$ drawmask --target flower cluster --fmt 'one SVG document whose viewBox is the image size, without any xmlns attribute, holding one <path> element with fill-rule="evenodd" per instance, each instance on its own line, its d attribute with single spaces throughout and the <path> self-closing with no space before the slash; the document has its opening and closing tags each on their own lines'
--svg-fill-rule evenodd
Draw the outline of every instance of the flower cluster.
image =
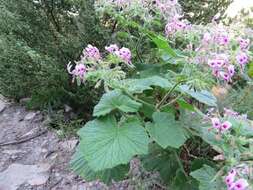
<svg viewBox="0 0 253 190">
<path fill-rule="evenodd" d="M 247 51 L 250 45 L 250 39 L 244 39 L 241 37 L 237 38 L 237 40 L 232 32 L 229 32 L 224 28 L 215 25 L 213 30 L 204 32 L 199 46 L 195 50 L 196 56 L 194 60 L 198 62 L 203 64 L 207 63 L 211 69 L 213 74 L 216 78 L 221 79 L 227 82 L 231 82 L 234 75 L 236 74 L 237 67 L 242 73 L 247 63 L 249 62 L 250 58 Z M 237 43 L 239 45 L 236 47 L 232 46 Z"/>
<path fill-rule="evenodd" d="M 85 82 L 85 78 L 88 71 L 94 70 L 99 68 L 99 66 L 103 64 L 103 60 L 99 50 L 98 48 L 89 44 L 83 51 L 80 61 L 77 62 L 73 70 L 73 66 L 70 62 L 67 66 L 68 73 L 72 75 L 73 79 L 73 83 L 75 79 L 76 79 L 81 82 Z M 132 65 L 131 59 L 132 57 L 131 51 L 127 48 L 124 47 L 120 48 L 115 44 L 113 44 L 109 46 L 104 48 L 111 54 L 117 56 L 120 60 L 121 61 L 129 65 Z"/>
<path fill-rule="evenodd" d="M 103 13 L 103 12 L 107 12 L 109 10 L 113 10 L 123 15 L 127 15 L 128 19 L 132 17 L 136 17 L 138 13 L 139 18 L 147 23 L 152 20 L 156 18 L 162 18 L 166 20 L 169 20 L 181 12 L 181 8 L 177 0 L 97 0 L 95 4 L 95 7 Z"/>
<path fill-rule="evenodd" d="M 98 48 L 89 44 L 83 51 L 83 54 L 82 59 L 86 59 L 90 60 L 97 61 L 101 59 L 101 56 L 99 51 Z"/>
<path fill-rule="evenodd" d="M 212 70 L 213 75 L 216 77 L 221 78 L 228 82 L 232 80 L 230 79 L 234 76 L 235 72 L 235 68 L 234 65 L 230 64 L 229 63 L 227 56 L 223 54 L 219 55 L 215 55 L 217 56 L 215 58 L 208 61 L 208 64 Z"/>
<path fill-rule="evenodd" d="M 247 181 L 248 180 L 246 180 L 242 178 L 241 178 L 235 181 L 235 180 L 237 176 L 237 171 L 234 169 L 232 169 L 225 178 L 225 182 L 227 186 L 227 190 L 246 190 L 249 185 Z"/>
<path fill-rule="evenodd" d="M 131 52 L 128 48 L 122 47 L 121 49 L 115 44 L 111 44 L 110 46 L 106 46 L 105 49 L 110 53 L 117 56 L 120 59 L 125 63 L 129 64 L 129 65 L 133 63 L 131 63 L 131 59 L 132 57 Z"/>
<path fill-rule="evenodd" d="M 250 44 L 250 40 L 248 39 L 244 39 L 241 37 L 239 37 L 238 40 L 239 45 L 241 50 L 247 50 L 248 49 Z"/>
<path fill-rule="evenodd" d="M 215 117 L 213 118 L 211 118 L 211 120 L 213 128 L 215 128 L 218 132 L 223 133 L 229 130 L 232 126 L 232 124 L 228 121 L 226 121 L 222 123 L 219 118 Z"/>
<path fill-rule="evenodd" d="M 72 71 L 72 66 L 70 62 L 67 66 L 67 71 L 68 69 L 69 74 L 71 74 L 73 78 L 73 83 L 75 79 L 79 79 L 82 83 L 83 82 L 85 81 L 85 77 L 87 70 L 86 66 L 82 63 L 78 63 L 76 64 L 74 69 Z"/>
<path fill-rule="evenodd" d="M 228 45 L 230 41 L 229 36 L 227 32 L 223 30 L 218 30 L 214 37 L 214 41 L 218 44 L 222 46 L 224 46 Z"/>
<path fill-rule="evenodd" d="M 189 26 L 186 22 L 179 19 L 179 16 L 175 16 L 172 20 L 173 21 L 170 21 L 166 24 L 165 29 L 165 35 L 168 36 L 169 36 L 179 31 L 183 31 L 187 29 L 188 26 L 189 28 Z"/>
<path fill-rule="evenodd" d="M 178 1 L 177 3 L 177 0 L 164 0 L 166 1 L 159 0 L 155 0 L 155 4 L 159 11 L 163 14 L 165 14 L 169 12 L 173 6 L 177 5 Z"/>
</svg>

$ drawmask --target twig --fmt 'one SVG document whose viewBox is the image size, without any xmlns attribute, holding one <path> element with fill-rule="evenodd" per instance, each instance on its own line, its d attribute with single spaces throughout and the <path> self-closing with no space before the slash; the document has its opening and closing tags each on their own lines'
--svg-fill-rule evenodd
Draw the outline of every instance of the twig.
<svg viewBox="0 0 253 190">
<path fill-rule="evenodd" d="M 156 109 L 159 109 L 163 104 L 169 97 L 171 94 L 175 89 L 178 85 L 186 81 L 180 81 L 176 83 L 167 93 L 160 102 L 156 105 Z"/>
<path fill-rule="evenodd" d="M 20 144 L 28 141 L 38 137 L 46 133 L 48 131 L 46 130 L 45 130 L 41 132 L 29 137 L 26 137 L 20 140 L 16 141 L 7 142 L 7 143 L 2 142 L 0 143 L 0 147 L 4 146 L 13 145 Z"/>
<path fill-rule="evenodd" d="M 186 178 L 189 178 L 187 174 L 184 169 L 184 167 L 176 151 L 173 151 L 176 158 L 176 160 L 178 163 L 181 171 L 182 171 Z"/>
</svg>

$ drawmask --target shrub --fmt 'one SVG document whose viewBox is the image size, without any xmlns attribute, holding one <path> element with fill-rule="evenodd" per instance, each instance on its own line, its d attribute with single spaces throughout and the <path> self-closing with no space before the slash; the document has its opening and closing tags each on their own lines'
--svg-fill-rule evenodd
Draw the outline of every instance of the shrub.
<svg viewBox="0 0 253 190">
<path fill-rule="evenodd" d="M 103 31 L 99 24 L 99 20 L 95 17 L 95 11 L 93 7 L 93 1 L 29 1 L 25 0 L 17 1 L 12 0 L 10 1 L 1 1 L 0 4 L 0 43 L 1 55 L 0 59 L 1 63 L 0 68 L 0 93 L 8 97 L 18 100 L 24 97 L 32 97 L 29 107 L 40 107 L 47 108 L 49 105 L 53 107 L 61 107 L 64 103 L 77 105 L 78 96 L 87 97 L 83 100 L 79 102 L 79 106 L 84 104 L 88 107 L 93 102 L 87 96 L 92 93 L 90 88 L 85 87 L 85 90 L 78 89 L 70 82 L 66 69 L 65 63 L 75 59 L 80 55 L 80 49 L 89 43 L 95 41 L 95 44 L 99 46 L 103 44 L 106 36 L 106 31 Z"/>
<path fill-rule="evenodd" d="M 76 172 L 87 180 L 99 179 L 107 183 L 125 178 L 132 158 L 139 158 L 146 169 L 159 172 L 168 188 L 173 189 L 244 189 L 252 187 L 251 165 L 252 123 L 245 115 L 237 113 L 231 109 L 219 109 L 220 104 L 210 90 L 216 84 L 227 84 L 251 82 L 251 78 L 247 75 L 248 65 L 251 58 L 250 47 L 250 42 L 246 37 L 242 30 L 219 25 L 215 22 L 206 26 L 191 25 L 186 21 L 178 17 L 177 11 L 180 7 L 176 1 L 156 1 L 156 3 L 135 0 L 135 1 L 104 1 L 97 5 L 99 9 L 116 17 L 119 26 L 114 30 L 121 29 L 128 32 L 128 39 L 135 39 L 140 33 L 145 40 L 143 51 L 139 56 L 128 48 L 118 44 L 112 44 L 105 47 L 106 53 L 94 46 L 89 45 L 85 48 L 79 61 L 74 65 L 68 64 L 68 71 L 79 86 L 89 81 L 94 83 L 95 87 L 102 86 L 105 92 L 93 111 L 94 119 L 88 122 L 78 133 L 80 137 L 80 143 L 71 163 L 72 167 Z M 161 34 L 152 30 L 152 22 L 159 19 L 163 22 L 166 21 L 165 32 Z M 133 40 L 129 46 L 134 47 L 138 41 Z M 125 27 L 120 27 L 121 23 Z"/>
</svg>

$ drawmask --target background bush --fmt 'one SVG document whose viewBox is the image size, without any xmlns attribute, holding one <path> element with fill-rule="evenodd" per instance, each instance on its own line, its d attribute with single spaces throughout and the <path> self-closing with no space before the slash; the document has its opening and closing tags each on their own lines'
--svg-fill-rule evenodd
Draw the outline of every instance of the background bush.
<svg viewBox="0 0 253 190">
<path fill-rule="evenodd" d="M 94 90 L 89 85 L 79 88 L 72 84 L 66 71 L 66 64 L 70 61 L 77 60 L 79 57 L 83 48 L 89 43 L 102 48 L 111 37 L 108 31 L 103 27 L 94 10 L 94 0 L 43 0 L 39 1 L 21 0 L 18 1 L 14 0 L 0 0 L 0 81 L 0 93 L 8 97 L 18 100 L 25 97 L 32 97 L 29 106 L 35 108 L 48 108 L 48 106 L 56 108 L 66 103 L 74 107 L 85 108 L 88 112 L 93 105 L 94 99 Z M 186 14 L 186 18 L 195 23 L 200 22 L 202 23 L 209 22 L 214 15 L 218 12 L 224 12 L 231 1 L 227 0 L 203 1 L 179 0 Z M 207 3 L 209 5 L 208 11 L 204 8 Z M 107 28 L 111 32 L 112 29 Z"/>
<path fill-rule="evenodd" d="M 184 14 L 185 18 L 189 20 L 191 23 L 200 24 L 200 23 L 203 24 L 211 22 L 213 17 L 218 13 L 220 13 L 221 17 L 223 16 L 228 7 L 233 1 L 234 0 L 179 0 L 179 2 L 182 7 Z"/>
<path fill-rule="evenodd" d="M 25 97 L 32 97 L 30 104 L 31 107 L 47 107 L 49 106 L 58 107 L 64 103 L 68 103 L 74 105 L 85 105 L 89 108 L 87 104 L 91 104 L 94 99 L 94 92 L 89 86 L 78 88 L 68 80 L 68 75 L 66 69 L 66 64 L 70 61 L 78 59 L 83 48 L 89 43 L 95 43 L 96 46 L 104 46 L 106 35 L 106 31 L 102 29 L 96 16 L 92 0 L 81 1 L 59 0 L 52 1 L 48 0 L 37 1 L 23 0 L 15 1 L 17 0 L 1 0 L 0 3 L 0 67 L 0 93 L 8 97 L 18 100 Z"/>
</svg>

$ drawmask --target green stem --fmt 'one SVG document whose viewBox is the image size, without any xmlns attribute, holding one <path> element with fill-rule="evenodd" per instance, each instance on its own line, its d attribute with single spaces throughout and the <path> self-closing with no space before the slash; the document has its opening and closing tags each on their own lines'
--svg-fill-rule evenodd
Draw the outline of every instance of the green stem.
<svg viewBox="0 0 253 190">
<path fill-rule="evenodd" d="M 143 63 L 143 61 L 139 53 L 139 49 L 138 51 L 140 43 L 143 37 L 142 33 L 138 41 L 137 42 L 135 49 L 136 49 L 136 54 L 141 63 Z"/>
<path fill-rule="evenodd" d="M 141 103 L 149 106 L 153 106 L 153 105 L 146 102 L 138 98 L 133 96 L 133 95 L 122 89 L 123 92 L 133 99 Z"/>
<path fill-rule="evenodd" d="M 156 105 L 156 109 L 159 110 L 159 109 L 169 97 L 174 90 L 180 83 L 185 82 L 186 81 L 180 81 L 176 83 L 167 93 L 160 102 Z"/>
<path fill-rule="evenodd" d="M 183 165 L 176 151 L 173 151 L 176 158 L 177 163 L 178 162 L 180 169 L 184 174 L 187 179 L 188 177 L 188 176 L 184 169 Z"/>
<path fill-rule="evenodd" d="M 182 94 L 179 95 L 175 98 L 166 104 L 161 107 L 161 108 L 165 107 L 174 103 L 184 95 Z"/>
</svg>

